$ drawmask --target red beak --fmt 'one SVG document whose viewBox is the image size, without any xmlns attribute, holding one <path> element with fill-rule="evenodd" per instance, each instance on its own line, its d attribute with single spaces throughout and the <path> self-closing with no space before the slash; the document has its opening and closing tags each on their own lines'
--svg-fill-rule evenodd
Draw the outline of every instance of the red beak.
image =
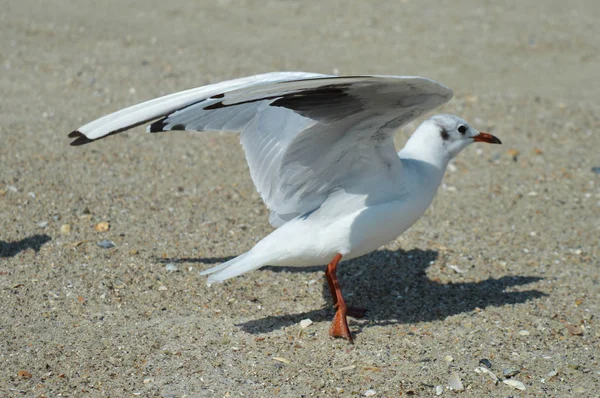
<svg viewBox="0 0 600 398">
<path fill-rule="evenodd" d="M 477 136 L 473 137 L 474 141 L 477 142 L 484 142 L 494 144 L 502 144 L 501 140 L 495 136 L 488 133 L 482 132 L 480 132 Z"/>
</svg>

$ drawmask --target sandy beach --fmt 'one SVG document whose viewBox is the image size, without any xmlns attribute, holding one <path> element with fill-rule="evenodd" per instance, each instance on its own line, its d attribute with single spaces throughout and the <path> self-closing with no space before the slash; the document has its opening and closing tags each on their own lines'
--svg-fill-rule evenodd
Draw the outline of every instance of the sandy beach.
<svg viewBox="0 0 600 398">
<path fill-rule="evenodd" d="M 508 2 L 420 2 L 412 0 L 376 2 L 308 1 L 82 1 L 0 2 L 0 397 L 344 397 L 453 396 L 476 397 L 600 397 L 600 84 L 600 2 Z M 209 288 L 199 271 L 243 253 L 271 231 L 267 210 L 252 184 L 238 136 L 231 133 L 175 132 L 147 135 L 142 127 L 81 147 L 69 147 L 68 132 L 99 116 L 164 94 L 242 76 L 284 69 L 346 75 L 369 74 L 418 75 L 438 80 L 454 89 L 455 98 L 435 112 L 460 114 L 476 128 L 501 137 L 503 145 L 471 145 L 450 165 L 433 205 L 421 220 L 395 241 L 366 256 L 342 264 L 338 273 L 348 303 L 370 309 L 365 319 L 350 319 L 355 344 L 327 336 L 333 312 L 322 266 L 292 269 L 265 268 Z M 401 147 L 422 119 L 398 130 L 396 144 Z M 304 318 L 314 323 L 302 330 Z"/>
</svg>

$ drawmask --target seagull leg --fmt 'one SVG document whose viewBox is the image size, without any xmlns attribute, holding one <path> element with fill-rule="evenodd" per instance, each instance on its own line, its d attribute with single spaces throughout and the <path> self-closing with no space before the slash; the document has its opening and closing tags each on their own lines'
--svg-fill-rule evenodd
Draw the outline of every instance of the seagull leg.
<svg viewBox="0 0 600 398">
<path fill-rule="evenodd" d="M 341 292 L 341 289 L 336 275 L 337 265 L 343 256 L 338 253 L 327 266 L 326 276 L 334 301 L 334 307 L 337 309 L 329 332 L 330 336 L 343 338 L 351 342 L 353 341 L 347 322 L 347 307 Z"/>
<path fill-rule="evenodd" d="M 334 308 L 337 308 L 338 298 L 338 291 L 341 297 L 341 290 L 339 290 L 339 284 L 335 275 L 337 264 L 341 260 L 342 256 L 339 254 L 337 254 L 332 261 L 328 266 L 325 273 L 326 278 L 332 298 L 334 306 Z M 346 314 L 355 318 L 360 318 L 364 317 L 367 310 L 365 308 L 346 306 Z M 336 289 L 336 283 L 338 287 L 336 291 Z M 332 267 L 332 265 L 335 261 L 335 263 Z"/>
</svg>

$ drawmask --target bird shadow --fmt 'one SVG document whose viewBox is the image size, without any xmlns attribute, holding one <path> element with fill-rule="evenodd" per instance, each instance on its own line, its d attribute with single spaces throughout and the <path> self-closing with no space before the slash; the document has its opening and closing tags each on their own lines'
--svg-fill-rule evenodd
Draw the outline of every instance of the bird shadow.
<svg viewBox="0 0 600 398">
<path fill-rule="evenodd" d="M 370 325 L 412 324 L 444 319 L 450 316 L 488 307 L 495 307 L 523 303 L 547 295 L 537 290 L 509 291 L 511 288 L 539 281 L 543 278 L 530 276 L 506 276 L 474 282 L 463 282 L 443 283 L 427 276 L 426 269 L 439 258 L 438 251 L 414 249 L 409 251 L 399 250 L 395 251 L 385 250 L 376 251 L 357 259 L 342 263 L 338 268 L 338 275 L 347 305 L 368 308 L 365 321 L 350 321 L 356 335 Z M 328 286 L 323 277 L 322 292 L 329 304 L 325 307 L 293 314 L 271 315 L 235 325 L 252 334 L 266 333 L 298 323 L 303 319 L 309 318 L 315 322 L 331 320 L 334 313 Z M 267 267 L 262 268 L 257 272 L 288 272 L 292 273 L 325 271 L 325 266 L 297 267 Z M 210 264 L 220 263 L 234 257 L 212 257 L 207 258 L 164 258 L 159 261 L 178 263 L 188 262 Z"/>
<path fill-rule="evenodd" d="M 365 318 L 366 322 L 350 322 L 359 329 L 357 335 L 365 327 L 373 325 L 411 324 L 444 319 L 450 316 L 488 307 L 496 307 L 522 303 L 547 295 L 537 290 L 507 291 L 511 288 L 536 282 L 543 278 L 528 276 L 506 276 L 473 282 L 442 283 L 427 276 L 426 270 L 438 257 L 438 251 L 413 249 L 409 251 L 377 251 L 363 257 L 343 263 L 338 269 L 338 276 L 348 305 L 366 308 L 368 311 Z M 303 319 L 309 318 L 314 321 L 330 321 L 334 313 L 327 283 L 323 281 L 323 295 L 329 303 L 327 307 L 294 314 L 272 315 L 238 324 L 246 332 L 256 334 L 268 332 L 298 323 Z M 313 272 L 326 267 L 309 267 L 297 268 L 271 267 L 280 272 Z"/>
<path fill-rule="evenodd" d="M 51 240 L 50 236 L 43 234 L 36 234 L 17 241 L 12 242 L 8 242 L 0 240 L 0 258 L 8 258 L 16 256 L 19 253 L 28 249 L 32 249 L 36 252 L 39 252 L 41 246 Z"/>
</svg>

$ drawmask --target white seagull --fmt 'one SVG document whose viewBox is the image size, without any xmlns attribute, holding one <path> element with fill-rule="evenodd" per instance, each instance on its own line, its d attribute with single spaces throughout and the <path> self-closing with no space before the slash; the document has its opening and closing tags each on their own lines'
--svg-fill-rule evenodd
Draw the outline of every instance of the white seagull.
<svg viewBox="0 0 600 398">
<path fill-rule="evenodd" d="M 276 72 L 231 80 L 168 95 L 132 106 L 100 118 L 70 133 L 69 137 L 76 138 L 70 145 L 82 145 L 152 121 L 147 131 L 152 133 L 170 130 L 239 132 L 253 182 L 270 212 L 269 222 L 277 229 L 259 241 L 250 251 L 201 273 L 209 274 L 208 283 L 219 282 L 265 266 L 308 266 L 328 264 L 325 272 L 336 311 L 330 331 L 331 336 L 353 340 L 345 316 L 362 316 L 365 310 L 346 306 L 336 275 L 338 262 L 362 256 L 397 238 L 420 218 L 431 203 L 440 184 L 449 160 L 473 142 L 502 143 L 495 136 L 475 130 L 465 120 L 453 115 L 435 115 L 421 124 L 400 152 L 396 152 L 393 137 L 398 128 L 451 99 L 453 90 L 435 81 L 420 77 L 390 76 L 336 76 L 299 72 Z"/>
</svg>

